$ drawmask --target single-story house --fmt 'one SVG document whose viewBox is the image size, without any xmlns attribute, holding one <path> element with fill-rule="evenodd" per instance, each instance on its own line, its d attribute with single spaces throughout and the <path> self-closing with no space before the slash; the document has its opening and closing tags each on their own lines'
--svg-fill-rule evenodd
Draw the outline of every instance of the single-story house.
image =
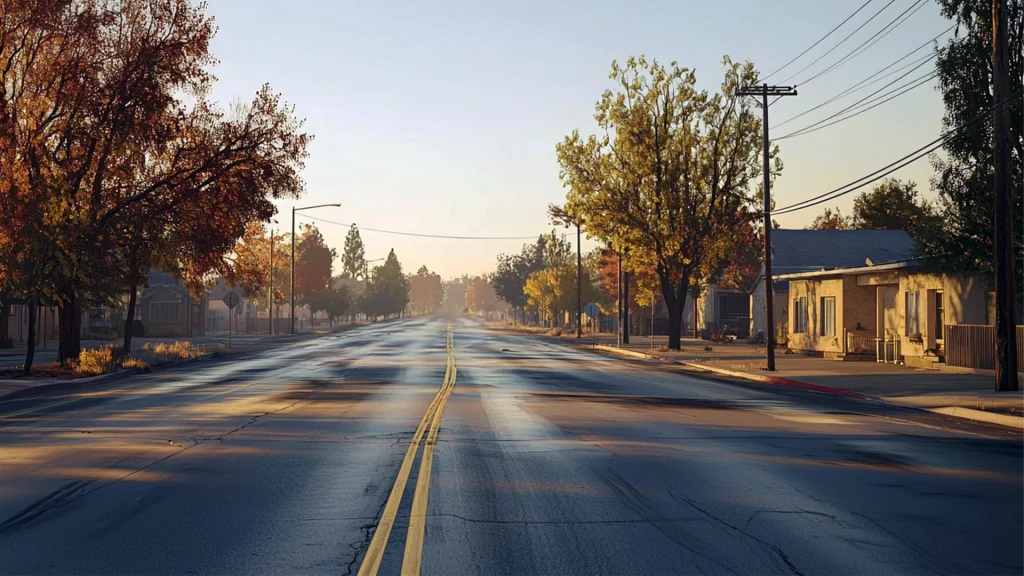
<svg viewBox="0 0 1024 576">
<path fill-rule="evenodd" d="M 789 295 L 789 277 L 798 273 L 864 266 L 868 264 L 881 264 L 911 260 L 914 255 L 915 245 L 913 240 L 904 230 L 805 230 L 773 229 L 771 233 L 774 319 L 776 325 L 785 324 L 790 316 L 792 299 Z M 763 264 L 750 289 L 751 332 L 764 331 L 766 319 L 764 269 Z M 786 327 L 792 333 L 792 324 Z"/>
<path fill-rule="evenodd" d="M 204 335 L 208 303 L 208 299 L 205 295 L 198 299 L 192 297 L 184 285 L 168 273 L 154 269 L 148 276 L 148 286 L 141 294 L 138 301 L 137 317 L 143 324 L 145 337 L 163 337 L 196 336 Z"/>
<path fill-rule="evenodd" d="M 929 272 L 920 260 L 907 261 L 795 273 L 778 276 L 788 282 L 789 314 L 789 348 L 798 352 L 838 357 L 855 354 L 870 355 L 884 361 L 903 361 L 909 365 L 924 366 L 945 356 L 945 326 L 964 324 L 986 324 L 992 321 L 989 305 L 991 298 L 985 284 L 980 278 Z"/>
</svg>

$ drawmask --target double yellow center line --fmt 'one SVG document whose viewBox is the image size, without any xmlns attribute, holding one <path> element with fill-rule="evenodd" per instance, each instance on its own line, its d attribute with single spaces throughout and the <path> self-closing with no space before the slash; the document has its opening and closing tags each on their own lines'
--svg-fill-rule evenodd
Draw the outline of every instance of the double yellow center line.
<svg viewBox="0 0 1024 576">
<path fill-rule="evenodd" d="M 425 432 L 426 437 L 414 494 L 401 572 L 403 576 L 418 576 L 420 571 L 432 461 L 437 436 L 446 403 L 455 385 L 457 369 L 455 361 L 453 331 L 450 321 L 446 331 L 446 370 L 444 380 L 415 431 L 378 524 L 358 572 L 358 576 L 375 576 L 379 569 L 387 542 L 395 522 L 406 485 Z"/>
</svg>

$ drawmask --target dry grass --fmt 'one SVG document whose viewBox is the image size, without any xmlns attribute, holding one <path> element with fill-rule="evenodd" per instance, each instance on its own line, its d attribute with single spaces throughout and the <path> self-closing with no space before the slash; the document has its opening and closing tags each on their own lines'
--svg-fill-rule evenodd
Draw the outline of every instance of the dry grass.
<svg viewBox="0 0 1024 576">
<path fill-rule="evenodd" d="M 206 353 L 219 357 L 227 353 L 223 346 L 206 351 L 190 342 L 179 341 L 174 343 L 145 344 L 140 348 L 125 357 L 122 346 L 112 344 L 98 348 L 82 350 L 78 361 L 73 366 L 73 370 L 77 376 L 91 376 L 109 373 L 124 368 L 133 368 L 148 371 L 153 367 L 171 362 L 199 357 Z"/>
</svg>

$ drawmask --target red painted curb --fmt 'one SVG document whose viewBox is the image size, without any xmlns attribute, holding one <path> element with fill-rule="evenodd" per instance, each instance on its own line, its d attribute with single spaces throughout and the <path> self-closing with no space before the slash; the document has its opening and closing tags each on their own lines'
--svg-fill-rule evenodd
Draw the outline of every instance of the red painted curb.
<svg viewBox="0 0 1024 576">
<path fill-rule="evenodd" d="M 870 397 L 847 390 L 835 388 L 804 382 L 781 377 L 771 376 L 763 376 L 768 383 L 808 390 L 824 393 L 841 396 L 865 400 L 870 399 Z"/>
</svg>

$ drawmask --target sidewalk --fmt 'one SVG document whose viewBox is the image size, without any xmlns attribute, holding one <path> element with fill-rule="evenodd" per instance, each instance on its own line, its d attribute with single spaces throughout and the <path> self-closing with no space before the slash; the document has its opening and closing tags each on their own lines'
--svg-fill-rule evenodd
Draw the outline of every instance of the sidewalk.
<svg viewBox="0 0 1024 576">
<path fill-rule="evenodd" d="M 871 399 L 1020 428 L 1024 428 L 1024 393 L 996 393 L 992 376 L 950 373 L 868 361 L 842 361 L 786 353 L 785 349 L 776 349 L 776 372 L 766 371 L 766 345 L 751 345 L 744 342 L 718 343 L 690 338 L 683 338 L 680 351 L 667 351 L 667 336 L 655 336 L 653 344 L 648 337 L 631 336 L 629 345 L 618 345 L 615 334 L 601 334 L 595 336 L 585 335 L 582 340 L 562 338 L 565 342 L 633 356 L 650 357 L 681 364 L 691 369 L 715 372 L 722 376 L 752 380 L 766 384 L 798 387 L 823 392 Z"/>
<path fill-rule="evenodd" d="M 231 344 L 232 348 L 247 347 L 291 336 L 290 334 L 269 335 L 265 333 L 230 333 L 223 331 L 200 336 L 192 337 L 134 337 L 132 341 L 133 348 L 139 348 L 145 344 L 172 343 L 185 341 L 200 345 Z M 19 366 L 23 364 L 27 348 L 24 343 L 17 343 L 14 347 L 0 350 L 0 368 L 11 366 Z M 48 341 L 45 346 L 41 344 L 36 347 L 34 365 L 57 362 L 57 341 Z M 112 344 L 119 345 L 124 341 L 120 338 L 105 340 L 81 340 L 82 349 L 98 348 Z M 311 331 L 308 326 L 295 335 L 331 332 L 327 326 L 317 326 Z M 337 324 L 333 329 L 338 329 Z"/>
<path fill-rule="evenodd" d="M 96 376 L 79 378 L 59 378 L 40 376 L 19 377 L 11 379 L 0 379 L 0 399 L 36 393 L 40 389 L 72 388 L 100 381 L 109 381 L 139 372 L 131 368 L 122 370 Z M 349 325 L 334 326 L 334 330 L 321 330 L 319 326 L 315 331 L 306 330 L 293 335 L 289 334 L 271 335 L 265 334 L 232 335 L 229 354 L 255 351 L 315 336 L 345 331 L 361 324 Z M 208 346 L 213 347 L 220 344 L 227 346 L 229 339 L 225 336 L 204 336 L 192 338 L 133 338 L 133 348 L 141 347 L 144 343 L 169 343 L 187 341 L 199 346 Z M 25 347 L 0 350 L 0 368 L 11 364 L 20 365 L 24 359 Z M 56 344 L 52 343 L 48 350 L 37 348 L 35 366 L 56 362 Z M 82 340 L 83 349 L 100 347 L 114 343 L 119 344 L 121 340 Z M 208 357 L 208 353 L 191 359 L 157 365 L 153 369 L 159 369 L 182 362 L 186 362 Z M 48 357 L 42 353 L 48 353 Z"/>
</svg>

